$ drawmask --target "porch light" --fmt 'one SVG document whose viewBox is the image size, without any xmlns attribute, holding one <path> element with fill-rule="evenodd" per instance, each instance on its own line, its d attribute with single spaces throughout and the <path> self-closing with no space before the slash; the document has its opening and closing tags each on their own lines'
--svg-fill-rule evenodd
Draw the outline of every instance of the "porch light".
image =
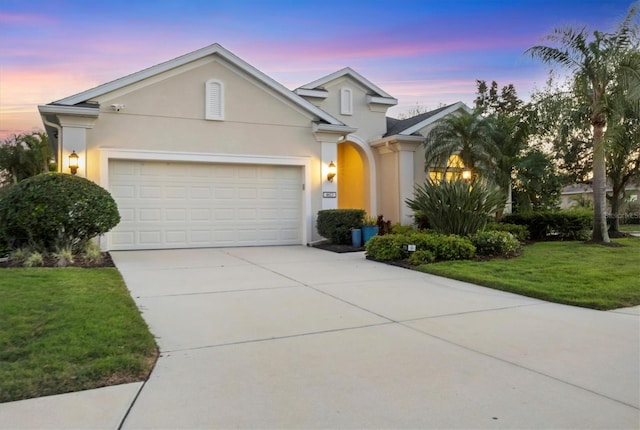
<svg viewBox="0 0 640 430">
<path fill-rule="evenodd" d="M 462 173 L 462 179 L 466 181 L 470 181 L 472 177 L 472 173 L 471 170 L 467 169 L 464 169 Z"/>
<path fill-rule="evenodd" d="M 333 180 L 336 175 L 337 171 L 335 163 L 332 161 L 331 161 L 328 166 L 327 180 L 330 182 L 333 182 Z"/>
<path fill-rule="evenodd" d="M 72 175 L 74 175 L 77 173 L 79 162 L 79 157 L 75 150 L 69 155 L 69 167 Z"/>
</svg>

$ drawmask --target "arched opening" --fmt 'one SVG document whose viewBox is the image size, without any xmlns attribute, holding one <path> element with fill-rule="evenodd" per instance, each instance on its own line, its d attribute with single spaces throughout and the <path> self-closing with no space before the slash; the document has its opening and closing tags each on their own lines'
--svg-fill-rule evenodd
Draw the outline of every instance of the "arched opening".
<svg viewBox="0 0 640 430">
<path fill-rule="evenodd" d="M 370 195 L 369 164 L 365 153 L 358 145 L 348 141 L 343 141 L 338 146 L 338 161 L 337 165 L 338 171 L 338 208 L 343 209 L 363 209 L 369 213 L 371 202 Z"/>
</svg>

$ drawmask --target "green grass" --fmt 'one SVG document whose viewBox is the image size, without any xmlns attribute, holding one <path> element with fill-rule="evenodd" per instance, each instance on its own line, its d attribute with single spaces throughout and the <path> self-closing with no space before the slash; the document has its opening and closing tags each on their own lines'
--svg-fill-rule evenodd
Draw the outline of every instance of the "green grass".
<svg viewBox="0 0 640 430">
<path fill-rule="evenodd" d="M 623 232 L 640 232 L 640 224 L 623 224 L 619 226 L 620 231 Z"/>
<path fill-rule="evenodd" d="M 157 346 L 129 293 L 118 271 L 112 268 L 94 269 L 68 268 L 1 269 L 0 277 L 0 402 L 9 401 L 81 390 L 146 379 L 154 364 L 157 354 Z"/>
<path fill-rule="evenodd" d="M 487 261 L 452 261 L 418 266 L 418 270 L 429 273 L 553 302 L 604 310 L 640 305 L 640 238 L 626 238 L 614 240 L 618 247 L 611 247 L 575 242 L 540 242 L 525 246 L 521 256 L 511 259 L 499 259 Z"/>
</svg>

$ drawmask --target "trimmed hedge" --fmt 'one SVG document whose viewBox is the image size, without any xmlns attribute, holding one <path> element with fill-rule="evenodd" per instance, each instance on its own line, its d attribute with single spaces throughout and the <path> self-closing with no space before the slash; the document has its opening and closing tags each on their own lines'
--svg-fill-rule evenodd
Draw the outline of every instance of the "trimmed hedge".
<svg viewBox="0 0 640 430">
<path fill-rule="evenodd" d="M 491 231 L 487 230 L 478 233 L 471 238 L 472 242 L 476 248 L 476 252 L 478 255 L 489 256 L 498 256 L 506 257 L 516 255 L 520 249 L 520 242 L 510 233 L 506 231 Z"/>
<path fill-rule="evenodd" d="M 446 235 L 435 233 L 414 232 L 409 234 L 392 234 L 381 236 L 375 236 L 369 240 L 365 246 L 366 255 L 373 259 L 383 261 L 400 260 L 409 258 L 409 261 L 421 261 L 426 262 L 452 260 L 461 260 L 470 259 L 475 256 L 475 248 L 470 239 L 455 235 Z M 410 252 L 406 247 L 410 244 L 416 246 L 416 251 Z"/>
<path fill-rule="evenodd" d="M 528 228 L 524 225 L 512 224 L 501 222 L 502 223 L 491 222 L 485 227 L 484 231 L 495 231 L 508 232 L 512 234 L 518 241 L 523 242 L 529 240 L 530 234 Z"/>
<path fill-rule="evenodd" d="M 318 212 L 316 227 L 319 234 L 328 239 L 335 244 L 351 244 L 351 230 L 355 228 L 361 228 L 366 212 L 360 209 L 332 209 L 330 210 L 322 210 Z"/>
<path fill-rule="evenodd" d="M 61 173 L 45 173 L 24 180 L 13 186 L 0 202 L 0 240 L 4 240 L 6 248 L 14 249 L 24 246 L 31 246 L 43 251 L 55 251 L 66 247 L 78 252 L 93 237 L 107 232 L 117 225 L 120 219 L 116 203 L 107 191 L 88 179 Z"/>
<path fill-rule="evenodd" d="M 564 211 L 549 211 L 531 212 L 508 214 L 503 217 L 503 221 L 506 223 L 522 225 L 526 226 L 532 240 L 547 240 L 551 239 L 574 240 L 584 240 L 588 238 L 593 225 L 593 212 L 590 210 L 573 209 Z"/>
</svg>

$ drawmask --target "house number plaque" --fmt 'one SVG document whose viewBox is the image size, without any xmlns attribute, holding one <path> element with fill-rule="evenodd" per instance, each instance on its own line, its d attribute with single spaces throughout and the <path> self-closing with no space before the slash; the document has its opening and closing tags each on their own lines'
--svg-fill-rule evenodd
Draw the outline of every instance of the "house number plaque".
<svg viewBox="0 0 640 430">
<path fill-rule="evenodd" d="M 337 193 L 335 192 L 323 192 L 323 198 L 335 198 L 337 197 Z"/>
</svg>

